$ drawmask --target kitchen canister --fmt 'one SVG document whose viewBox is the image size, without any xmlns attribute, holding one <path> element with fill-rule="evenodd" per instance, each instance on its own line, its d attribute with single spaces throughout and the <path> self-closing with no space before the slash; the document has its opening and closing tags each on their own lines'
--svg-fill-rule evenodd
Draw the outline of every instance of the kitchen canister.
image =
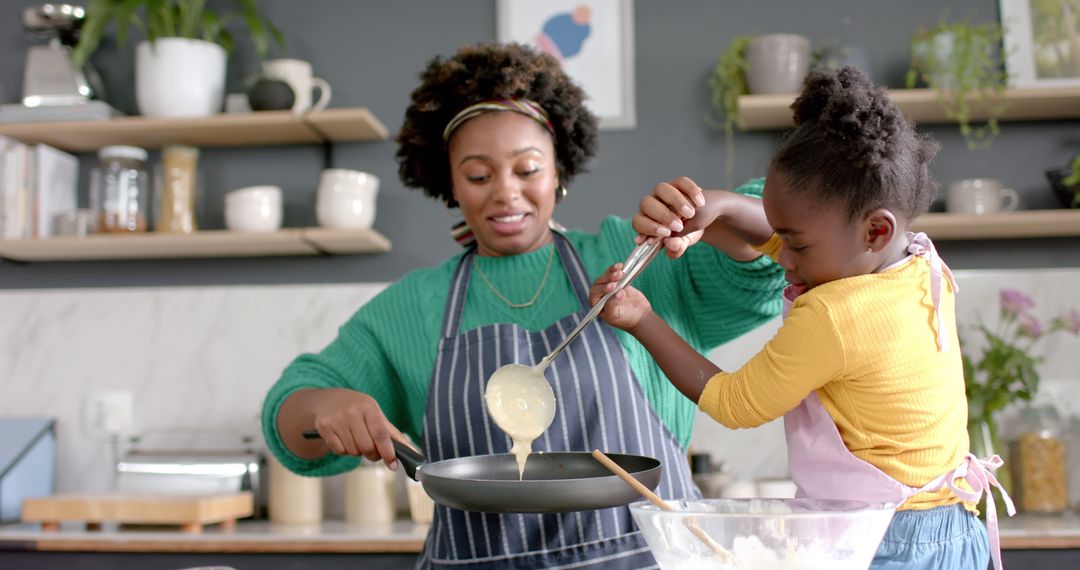
<svg viewBox="0 0 1080 570">
<path fill-rule="evenodd" d="M 322 480 L 317 477 L 304 477 L 291 472 L 272 456 L 268 458 L 269 468 L 268 493 L 268 511 L 269 519 L 272 523 L 297 525 L 318 524 L 323 520 L 323 491 Z"/>
<path fill-rule="evenodd" d="M 362 462 L 360 466 L 345 475 L 345 518 L 348 523 L 365 525 L 386 524 L 392 523 L 396 517 L 396 474 L 388 469 L 381 463 Z"/>
<path fill-rule="evenodd" d="M 435 503 L 425 491 L 421 483 L 406 477 L 406 492 L 409 504 L 410 514 L 411 520 L 416 524 L 431 524 L 433 520 L 435 507 Z"/>
<path fill-rule="evenodd" d="M 150 192 L 146 163 L 148 154 L 145 149 L 129 146 L 106 146 L 98 152 L 99 164 L 92 170 L 90 192 L 91 207 L 95 216 L 94 231 L 104 233 L 143 233 L 148 229 L 149 199 Z"/>
</svg>

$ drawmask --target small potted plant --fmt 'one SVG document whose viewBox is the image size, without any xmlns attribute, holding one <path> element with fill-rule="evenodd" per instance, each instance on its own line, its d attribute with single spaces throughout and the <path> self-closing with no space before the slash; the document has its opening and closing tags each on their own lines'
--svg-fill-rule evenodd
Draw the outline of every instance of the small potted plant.
<svg viewBox="0 0 1080 570">
<path fill-rule="evenodd" d="M 734 133 L 738 120 L 738 98 L 748 93 L 746 70 L 745 49 L 752 36 L 739 36 L 731 41 L 718 60 L 708 80 L 711 93 L 711 103 L 719 118 L 719 126 L 723 129 L 725 137 L 725 176 L 727 184 L 731 184 L 734 154 Z"/>
<path fill-rule="evenodd" d="M 1068 166 L 1049 170 L 1045 173 L 1055 194 L 1064 207 L 1080 208 L 1080 155 L 1076 155 Z"/>
<path fill-rule="evenodd" d="M 123 45 L 130 27 L 138 29 L 146 38 L 136 47 L 136 100 L 141 113 L 148 116 L 167 117 L 191 117 L 208 116 L 220 111 L 224 95 L 226 58 L 233 45 L 233 37 L 227 26 L 232 19 L 242 20 L 259 56 L 264 58 L 272 38 L 281 47 L 284 43 L 280 31 L 259 13 L 254 0 L 231 0 L 236 10 L 229 12 L 208 8 L 205 0 L 90 0 L 79 42 L 73 52 L 73 62 L 81 66 L 98 46 L 108 25 L 115 22 L 117 39 Z"/>
<path fill-rule="evenodd" d="M 910 89 L 921 83 L 938 92 L 938 99 L 944 108 L 947 116 L 957 122 L 969 149 L 988 146 L 999 130 L 998 119 L 1006 107 L 1003 96 L 1007 81 L 999 55 L 1002 30 L 998 23 L 976 25 L 960 22 L 949 22 L 944 16 L 935 27 L 922 30 L 913 37 L 910 48 L 911 65 L 906 78 L 906 86 Z M 973 117 L 977 108 L 986 114 L 986 123 L 977 127 L 972 126 Z"/>
</svg>

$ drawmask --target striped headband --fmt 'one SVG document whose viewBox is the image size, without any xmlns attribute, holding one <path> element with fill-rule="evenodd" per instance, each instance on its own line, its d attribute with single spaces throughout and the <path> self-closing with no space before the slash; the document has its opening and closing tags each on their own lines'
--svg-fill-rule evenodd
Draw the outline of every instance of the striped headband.
<svg viewBox="0 0 1080 570">
<path fill-rule="evenodd" d="M 536 103 L 527 99 L 510 98 L 486 101 L 471 105 L 462 110 L 451 119 L 446 126 L 443 133 L 444 142 L 448 142 L 450 135 L 464 122 L 478 115 L 495 111 L 512 111 L 532 118 L 554 135 L 554 128 L 545 111 Z"/>
</svg>

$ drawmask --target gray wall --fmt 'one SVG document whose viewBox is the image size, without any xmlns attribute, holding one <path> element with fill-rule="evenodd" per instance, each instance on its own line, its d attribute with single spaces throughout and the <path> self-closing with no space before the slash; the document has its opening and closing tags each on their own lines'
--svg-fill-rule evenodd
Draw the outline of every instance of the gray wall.
<svg viewBox="0 0 1080 570">
<path fill-rule="evenodd" d="M 975 22 L 997 19 L 997 0 L 858 2 L 851 0 L 724 2 L 704 0 L 635 3 L 636 83 L 638 127 L 634 130 L 603 132 L 591 172 L 578 178 L 556 216 L 566 226 L 594 230 L 606 214 L 628 215 L 656 182 L 687 174 L 707 186 L 724 185 L 722 135 L 704 124 L 708 109 L 707 76 L 723 47 L 737 34 L 796 31 L 815 39 L 865 45 L 878 80 L 899 87 L 906 67 L 908 39 L 919 26 L 936 23 L 944 7 Z M 308 59 L 334 89 L 333 106 L 367 106 L 395 133 L 421 68 L 434 54 L 448 54 L 464 43 L 495 39 L 495 0 L 377 2 L 370 0 L 263 0 L 264 11 L 283 29 L 288 46 L 283 55 Z M 393 142 L 338 145 L 334 152 L 335 166 L 374 171 L 383 181 L 375 227 L 395 244 L 388 255 L 295 258 L 14 264 L 0 262 L 0 288 L 380 281 L 394 280 L 409 269 L 441 262 L 457 248 L 446 234 L 454 218 L 442 206 L 406 189 L 397 181 Z M 936 125 L 928 128 L 944 145 L 933 169 L 940 182 L 976 176 L 999 178 L 1022 193 L 1026 208 L 1055 207 L 1041 171 L 1064 163 L 1080 146 L 1080 122 L 1004 123 L 1002 134 L 988 150 L 968 151 L 954 128 Z M 314 189 L 323 158 L 318 146 L 206 149 L 201 166 L 206 178 L 204 228 L 222 228 L 222 194 L 232 188 L 259 183 L 280 184 L 286 191 L 286 226 L 314 225 Z M 946 243 L 938 244 L 948 263 L 956 268 L 1080 266 L 1080 238 Z M 24 49 L 35 42 L 22 32 L 18 16 L 29 0 L 0 0 L 0 101 L 13 102 L 21 96 Z M 134 113 L 132 45 L 105 44 L 93 59 L 103 71 L 113 105 Z M 737 134 L 735 180 L 762 175 L 779 132 L 754 132 Z M 229 91 L 242 91 L 244 78 L 257 68 L 252 51 L 242 42 L 230 60 Z"/>
</svg>

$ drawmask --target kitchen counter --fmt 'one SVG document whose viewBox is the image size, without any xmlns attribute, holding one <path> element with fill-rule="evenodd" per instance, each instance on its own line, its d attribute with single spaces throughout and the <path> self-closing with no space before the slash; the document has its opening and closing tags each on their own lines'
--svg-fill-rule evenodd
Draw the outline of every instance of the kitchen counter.
<svg viewBox="0 0 1080 570">
<path fill-rule="evenodd" d="M 86 531 L 79 525 L 64 525 L 59 532 L 44 532 L 35 524 L 14 524 L 0 526 L 0 550 L 91 552 L 204 552 L 227 553 L 245 552 L 258 553 L 418 553 L 421 549 L 429 526 L 403 521 L 381 526 L 362 526 L 348 524 L 342 521 L 327 521 L 320 525 L 304 526 L 275 525 L 265 521 L 241 521 L 234 532 L 225 532 L 213 524 L 200 534 L 186 534 L 173 527 L 120 527 L 106 524 L 101 531 Z M 1001 521 L 1001 542 L 1003 549 L 1027 550 L 1032 549 L 1080 549 L 1080 515 L 1070 514 L 1062 516 L 1023 515 Z"/>
<path fill-rule="evenodd" d="M 180 533 L 179 527 L 165 526 L 160 527 L 104 525 L 101 531 L 87 531 L 80 525 L 64 524 L 58 532 L 45 532 L 36 524 L 13 524 L 0 526 L 0 551 L 113 552 L 312 553 L 420 553 L 429 527 L 402 520 L 389 525 L 369 526 L 352 525 L 341 521 L 328 521 L 319 525 L 301 526 L 272 524 L 265 521 L 239 521 L 234 532 L 227 532 L 217 525 L 208 525 L 201 534 Z"/>
<path fill-rule="evenodd" d="M 1000 520 L 1000 533 L 1002 549 L 1009 550 L 1034 549 L 1080 549 L 1080 514 L 1073 513 L 1062 515 L 1020 515 Z"/>
</svg>

